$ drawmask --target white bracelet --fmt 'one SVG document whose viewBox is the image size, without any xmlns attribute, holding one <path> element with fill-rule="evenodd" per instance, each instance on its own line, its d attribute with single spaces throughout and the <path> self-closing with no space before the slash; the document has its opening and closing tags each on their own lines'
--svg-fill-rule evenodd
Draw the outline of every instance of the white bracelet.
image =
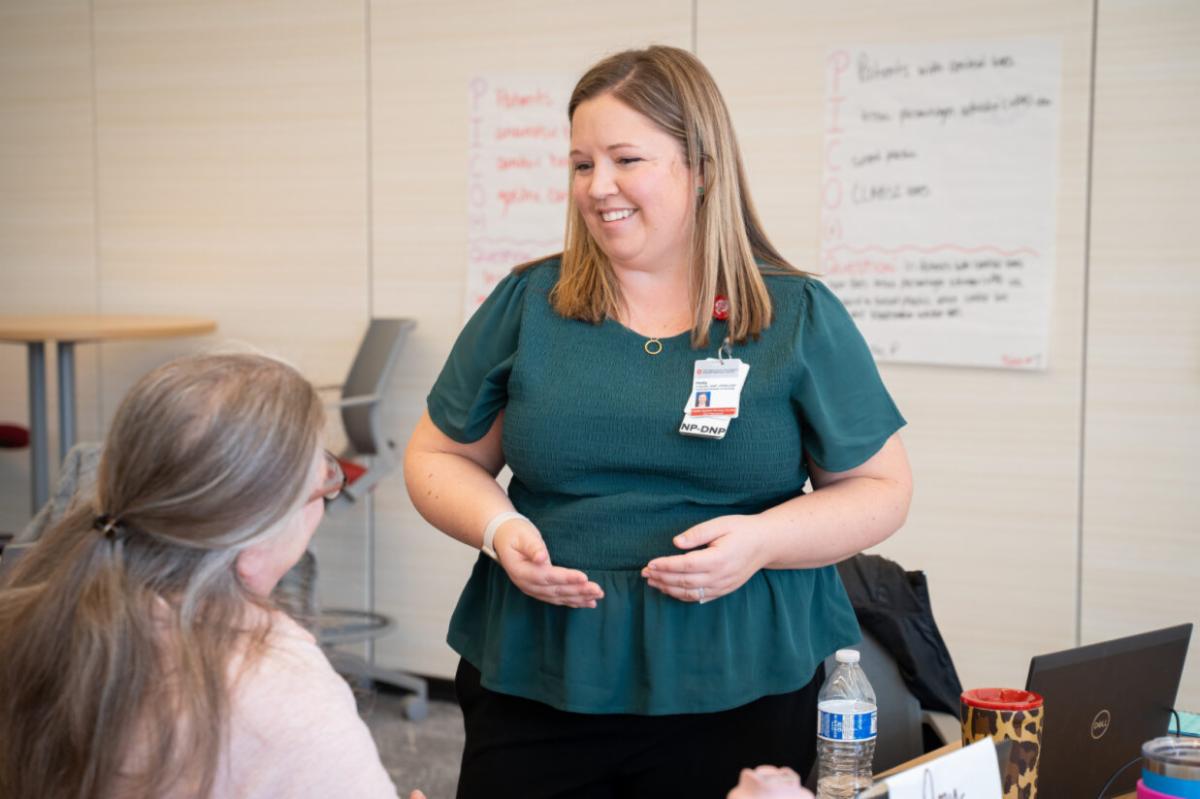
<svg viewBox="0 0 1200 799">
<path fill-rule="evenodd" d="M 490 520 L 484 530 L 481 551 L 486 555 L 494 560 L 499 560 L 493 545 L 494 536 L 497 530 L 502 524 L 513 519 L 522 519 L 528 522 L 529 520 L 524 515 L 514 511 L 506 511 L 497 514 Z"/>
</svg>

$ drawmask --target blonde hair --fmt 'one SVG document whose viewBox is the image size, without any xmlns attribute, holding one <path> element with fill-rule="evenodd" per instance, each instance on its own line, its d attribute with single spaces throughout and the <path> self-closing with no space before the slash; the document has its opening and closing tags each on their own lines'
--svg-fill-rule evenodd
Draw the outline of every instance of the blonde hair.
<svg viewBox="0 0 1200 799">
<path fill-rule="evenodd" d="M 227 721 L 232 659 L 244 651 L 243 668 L 261 654 L 269 628 L 269 602 L 250 593 L 235 574 L 237 552 L 276 533 L 302 503 L 325 413 L 311 385 L 291 367 L 261 355 L 190 356 L 167 364 L 142 377 L 120 405 L 107 438 L 94 499 L 66 515 L 16 567 L 0 598 L 0 796 L 160 796 L 175 787 L 202 798 L 211 794 Z M 96 519 L 102 515 L 117 522 L 106 536 Z M 130 775 L 130 759 L 136 752 L 138 764 Z"/>
<path fill-rule="evenodd" d="M 729 337 L 737 344 L 758 336 L 772 320 L 772 304 L 756 259 L 775 271 L 800 275 L 769 242 L 751 200 L 739 149 L 726 105 L 710 73 L 694 55 L 677 47 L 656 46 L 614 54 L 591 67 L 578 82 L 569 100 L 568 115 L 571 120 L 580 103 L 609 94 L 644 116 L 678 141 L 697 186 L 704 190 L 696 199 L 696 220 L 692 251 L 693 269 L 690 287 L 694 316 L 691 337 L 692 347 L 707 347 L 715 297 L 721 294 L 729 300 Z M 556 311 L 566 317 L 597 323 L 618 313 L 622 299 L 611 265 L 588 231 L 581 212 L 569 193 L 566 233 L 559 280 L 550 297 Z"/>
</svg>

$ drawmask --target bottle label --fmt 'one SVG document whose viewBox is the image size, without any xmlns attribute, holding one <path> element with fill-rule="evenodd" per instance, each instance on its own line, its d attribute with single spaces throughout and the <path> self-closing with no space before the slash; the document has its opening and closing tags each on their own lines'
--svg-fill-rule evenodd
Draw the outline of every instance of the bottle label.
<svg viewBox="0 0 1200 799">
<path fill-rule="evenodd" d="M 834 741 L 860 741 L 874 739 L 877 734 L 877 711 L 871 706 L 854 706 L 858 703 L 829 702 L 820 707 L 819 712 L 818 737 Z"/>
</svg>

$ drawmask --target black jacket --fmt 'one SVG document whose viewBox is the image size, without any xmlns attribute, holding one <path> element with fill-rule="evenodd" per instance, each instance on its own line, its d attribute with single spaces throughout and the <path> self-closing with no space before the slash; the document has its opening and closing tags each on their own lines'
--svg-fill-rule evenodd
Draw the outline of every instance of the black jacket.
<svg viewBox="0 0 1200 799">
<path fill-rule="evenodd" d="M 879 556 L 859 554 L 836 565 L 861 626 L 868 631 L 891 653 L 908 688 L 925 709 L 959 714 L 959 698 L 962 688 L 949 652 L 933 618 L 925 574 L 919 571 L 905 571 L 899 564 Z"/>
</svg>

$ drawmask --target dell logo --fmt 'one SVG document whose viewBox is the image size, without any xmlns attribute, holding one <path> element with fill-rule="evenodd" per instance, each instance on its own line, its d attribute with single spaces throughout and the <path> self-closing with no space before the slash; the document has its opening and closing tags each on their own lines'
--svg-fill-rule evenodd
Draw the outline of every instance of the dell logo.
<svg viewBox="0 0 1200 799">
<path fill-rule="evenodd" d="M 1108 730 L 1111 724 L 1111 715 L 1109 711 L 1105 709 L 1096 714 L 1091 723 L 1090 732 L 1092 738 L 1098 740 L 1102 738 Z"/>
</svg>

